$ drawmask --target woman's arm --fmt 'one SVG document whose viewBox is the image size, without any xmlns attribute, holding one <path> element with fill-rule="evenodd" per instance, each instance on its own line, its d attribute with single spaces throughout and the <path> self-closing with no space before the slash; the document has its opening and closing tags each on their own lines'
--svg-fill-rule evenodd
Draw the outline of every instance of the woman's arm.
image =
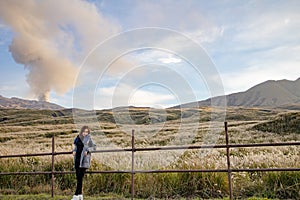
<svg viewBox="0 0 300 200">
<path fill-rule="evenodd" d="M 76 155 L 77 147 L 77 145 L 74 145 L 74 147 L 72 151 L 74 157 Z"/>
<path fill-rule="evenodd" d="M 72 151 L 73 152 L 73 156 L 77 155 L 76 154 L 77 148 L 77 138 L 75 138 L 74 141 L 74 147 Z"/>
<path fill-rule="evenodd" d="M 88 147 L 87 150 L 88 152 L 92 152 L 96 150 L 96 145 L 93 141 L 91 137 L 88 143 Z"/>
</svg>

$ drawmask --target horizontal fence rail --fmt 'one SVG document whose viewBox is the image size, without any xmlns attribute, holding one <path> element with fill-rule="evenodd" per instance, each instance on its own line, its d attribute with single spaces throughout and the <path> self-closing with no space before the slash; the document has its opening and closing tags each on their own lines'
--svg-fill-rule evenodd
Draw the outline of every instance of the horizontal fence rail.
<svg viewBox="0 0 300 200">
<path fill-rule="evenodd" d="M 265 143 L 241 144 L 229 144 L 228 126 L 226 121 L 224 123 L 226 144 L 206 145 L 178 146 L 153 147 L 141 148 L 135 148 L 134 130 L 132 130 L 131 148 L 110 149 L 106 149 L 93 151 L 93 153 L 104 153 L 131 152 L 132 154 L 131 170 L 121 170 L 89 171 L 85 173 L 91 174 L 95 174 L 126 173 L 131 174 L 131 191 L 132 199 L 134 199 L 134 175 L 138 173 L 185 173 L 189 172 L 193 173 L 200 172 L 205 172 L 209 173 L 213 172 L 220 173 L 227 173 L 228 177 L 229 198 L 233 200 L 232 185 L 232 179 L 231 172 L 266 172 L 295 171 L 300 171 L 300 168 L 243 168 L 241 169 L 231 168 L 230 159 L 230 148 L 241 148 L 264 147 L 289 146 L 300 146 L 300 141 L 294 142 Z M 223 169 L 195 169 L 183 170 L 179 169 L 153 170 L 134 170 L 134 164 L 135 152 L 150 151 L 182 150 L 190 150 L 193 149 L 226 149 L 227 164 L 227 168 Z M 42 171 L 20 172 L 0 172 L 0 176 L 9 175 L 41 175 L 46 174 L 51 175 L 51 196 L 54 197 L 54 183 L 55 175 L 60 174 L 75 174 L 75 171 L 55 171 L 54 165 L 55 163 L 55 156 L 60 155 L 68 155 L 73 153 L 71 151 L 61 152 L 55 152 L 55 138 L 53 134 L 52 139 L 52 152 L 48 153 L 21 154 L 7 155 L 1 155 L 0 159 L 22 157 L 51 156 L 52 163 L 51 167 L 51 171 Z"/>
<path fill-rule="evenodd" d="M 201 149 L 209 149 L 213 148 L 220 149 L 225 149 L 227 145 L 206 145 L 198 146 L 194 145 L 196 146 L 177 146 L 171 147 L 173 146 L 163 147 L 158 147 L 138 148 L 134 148 L 135 153 L 136 152 L 143 151 L 152 151 L 171 150 L 180 150 Z M 240 148 L 263 147 L 267 147 L 274 146 L 272 147 L 281 146 L 300 146 L 300 142 L 282 142 L 280 143 L 264 143 L 244 144 L 228 144 L 229 148 Z M 53 154 L 51 153 L 36 153 L 34 154 L 20 154 L 6 155 L 2 155 L 1 154 L 0 159 L 4 158 L 23 157 L 31 157 L 46 156 L 50 156 Z M 122 149 L 117 149 L 97 150 L 92 152 L 95 153 L 110 153 L 119 152 L 130 151 L 130 152 L 134 149 L 130 148 L 124 148 Z M 65 152 L 54 152 L 54 155 L 65 155 L 72 154 L 72 152 L 71 151 L 67 151 Z"/>
</svg>

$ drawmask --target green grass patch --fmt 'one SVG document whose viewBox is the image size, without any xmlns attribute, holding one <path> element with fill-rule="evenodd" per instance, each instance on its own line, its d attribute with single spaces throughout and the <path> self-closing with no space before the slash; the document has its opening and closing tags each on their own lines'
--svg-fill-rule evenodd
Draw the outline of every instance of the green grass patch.
<svg viewBox="0 0 300 200">
<path fill-rule="evenodd" d="M 51 195 L 47 194 L 39 194 L 37 195 L 0 195 L 0 199 L 3 200 L 33 200 L 31 199 L 38 200 L 47 200 L 51 199 Z M 132 198 L 126 198 L 118 195 L 110 194 L 102 194 L 104 195 L 90 196 L 84 196 L 84 199 L 87 200 L 117 200 L 124 199 L 122 200 L 130 199 Z M 54 196 L 53 200 L 68 200 L 73 196 L 59 195 L 54 195 Z M 251 198 L 247 198 L 244 200 L 272 200 L 267 198 L 252 197 Z M 204 198 L 181 198 L 179 197 L 174 199 L 181 200 L 201 200 Z M 213 200 L 229 200 L 229 198 L 225 198 L 219 199 L 213 198 Z M 139 198 L 134 198 L 137 200 L 142 200 Z M 157 198 L 155 198 L 158 200 L 161 200 Z"/>
<path fill-rule="evenodd" d="M 191 173 L 168 173 L 146 174 L 135 174 L 135 196 L 142 199 L 148 198 L 155 199 L 198 199 L 207 199 L 211 198 L 218 199 L 227 198 L 229 194 L 228 190 L 227 173 Z M 300 172 L 253 172 L 249 173 L 233 173 L 233 180 L 234 196 L 240 198 L 245 199 L 249 198 L 252 200 L 256 197 L 264 199 L 270 198 L 271 199 L 300 199 Z M 0 176 L 0 193 L 4 195 L 2 199 L 8 199 L 14 195 L 23 195 L 23 199 L 29 198 L 31 194 L 36 194 L 39 199 L 46 199 L 40 193 L 51 194 L 51 175 L 4 175 Z M 84 181 L 84 193 L 92 199 L 96 196 L 105 196 L 105 194 L 114 194 L 116 198 L 123 197 L 120 199 L 131 198 L 131 175 L 127 173 L 118 173 L 116 174 L 86 174 Z M 0 160 L 0 172 L 7 172 L 44 171 L 51 171 L 51 162 L 35 158 L 24 158 L 20 159 L 12 158 Z M 71 196 L 76 186 L 76 181 L 75 174 L 59 174 L 55 176 L 55 195 Z M 73 160 L 71 158 L 62 160 L 56 162 L 55 167 L 55 171 L 71 171 L 73 168 Z M 90 170 L 113 170 L 101 163 L 93 162 Z M 178 165 L 178 168 L 183 169 L 189 166 Z M 202 166 L 194 166 L 194 168 L 200 169 Z M 20 196 L 14 196 L 16 200 Z"/>
</svg>

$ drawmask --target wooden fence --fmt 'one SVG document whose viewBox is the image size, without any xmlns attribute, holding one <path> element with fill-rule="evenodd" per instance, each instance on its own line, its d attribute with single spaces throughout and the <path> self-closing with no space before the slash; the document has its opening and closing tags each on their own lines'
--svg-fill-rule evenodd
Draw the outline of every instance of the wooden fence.
<svg viewBox="0 0 300 200">
<path fill-rule="evenodd" d="M 229 198 L 233 199 L 232 177 L 231 174 L 233 172 L 253 172 L 288 171 L 300 171 L 300 168 L 251 168 L 231 169 L 230 158 L 230 149 L 235 148 L 242 148 L 278 146 L 300 146 L 300 141 L 294 142 L 267 143 L 243 144 L 230 144 L 229 141 L 228 129 L 227 122 L 224 122 L 226 144 L 208 145 L 194 146 L 177 146 L 159 147 L 139 148 L 135 148 L 134 130 L 132 130 L 131 148 L 130 148 L 99 150 L 92 152 L 95 153 L 122 152 L 126 151 L 131 152 L 131 170 L 125 171 L 113 171 L 115 170 L 107 171 L 87 171 L 86 173 L 131 173 L 131 199 L 134 199 L 135 193 L 134 178 L 135 174 L 140 173 L 176 173 L 199 172 L 217 172 L 215 173 L 223 172 L 227 172 L 228 178 Z M 227 168 L 223 169 L 201 169 L 183 170 L 179 169 L 165 170 L 135 170 L 134 162 L 135 156 L 135 152 L 142 151 L 155 151 L 176 150 L 199 149 L 213 149 L 211 148 L 222 149 L 226 149 Z M 54 179 L 56 174 L 72 174 L 76 172 L 72 171 L 55 171 L 54 164 L 55 166 L 55 156 L 60 155 L 68 154 L 72 154 L 72 152 L 55 152 L 55 138 L 53 134 L 52 139 L 52 153 L 21 154 L 9 155 L 4 155 L 0 156 L 0 159 L 19 157 L 49 156 L 52 156 L 52 166 L 51 171 L 17 172 L 0 172 L 0 176 L 9 175 L 31 175 L 46 174 L 50 174 L 52 182 L 51 196 L 54 197 Z"/>
</svg>

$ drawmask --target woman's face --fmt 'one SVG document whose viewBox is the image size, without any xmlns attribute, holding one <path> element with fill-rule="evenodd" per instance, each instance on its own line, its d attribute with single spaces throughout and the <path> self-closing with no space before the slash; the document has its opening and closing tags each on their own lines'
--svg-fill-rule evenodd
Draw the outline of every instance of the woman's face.
<svg viewBox="0 0 300 200">
<path fill-rule="evenodd" d="M 82 136 L 84 136 L 88 135 L 89 131 L 88 129 L 85 129 L 82 134 L 84 135 Z"/>
</svg>

